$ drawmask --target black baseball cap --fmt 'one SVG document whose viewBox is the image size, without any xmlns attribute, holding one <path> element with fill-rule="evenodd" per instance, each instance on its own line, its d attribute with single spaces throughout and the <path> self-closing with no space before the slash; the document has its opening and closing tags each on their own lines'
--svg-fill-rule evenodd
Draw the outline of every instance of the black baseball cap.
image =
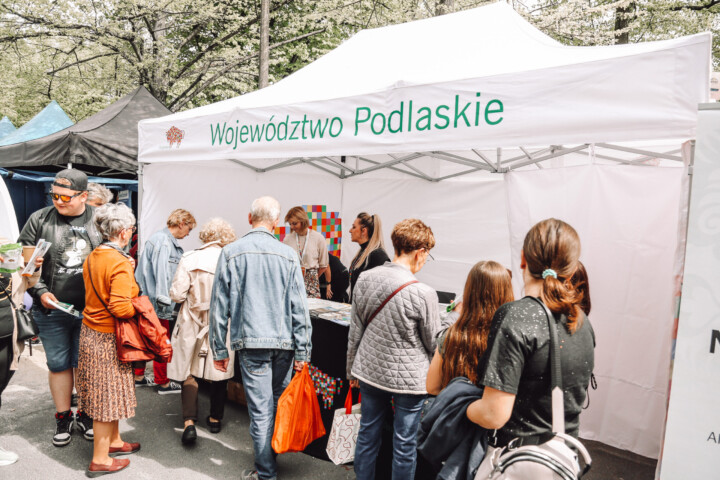
<svg viewBox="0 0 720 480">
<path fill-rule="evenodd" d="M 53 185 L 78 191 L 87 191 L 88 181 L 87 175 L 82 171 L 75 169 L 64 169 L 56 174 Z M 64 179 L 70 182 L 70 185 L 56 182 L 59 179 Z"/>
</svg>

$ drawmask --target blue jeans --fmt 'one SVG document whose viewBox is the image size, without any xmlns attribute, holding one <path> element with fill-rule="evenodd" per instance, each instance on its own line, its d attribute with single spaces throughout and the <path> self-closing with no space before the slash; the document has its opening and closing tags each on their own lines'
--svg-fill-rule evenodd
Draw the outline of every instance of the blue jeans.
<svg viewBox="0 0 720 480">
<path fill-rule="evenodd" d="M 294 352 L 290 350 L 268 349 L 244 349 L 239 351 L 242 380 L 244 385 L 250 418 L 250 434 L 252 439 L 255 459 L 255 466 L 261 479 L 274 479 L 277 475 L 276 453 L 272 450 L 271 443 L 274 430 L 276 407 L 280 396 L 289 383 L 294 359 Z"/>
<path fill-rule="evenodd" d="M 80 331 L 82 323 L 81 319 L 57 309 L 49 310 L 46 315 L 39 308 L 34 308 L 32 312 L 39 329 L 39 334 L 46 356 L 48 369 L 52 372 L 62 372 L 71 368 L 77 368 L 78 364 L 79 344 Z"/>
<path fill-rule="evenodd" d="M 354 466 L 357 480 L 373 480 L 375 476 L 375 470 L 377 457 L 380 447 L 382 429 L 386 410 L 392 399 L 394 399 L 394 421 L 392 475 L 393 480 L 410 480 L 414 478 L 417 452 L 417 432 L 420 422 L 421 409 L 426 395 L 422 394 L 417 395 L 392 393 L 377 388 L 360 381 L 361 398 L 361 418 L 355 453 Z"/>
</svg>

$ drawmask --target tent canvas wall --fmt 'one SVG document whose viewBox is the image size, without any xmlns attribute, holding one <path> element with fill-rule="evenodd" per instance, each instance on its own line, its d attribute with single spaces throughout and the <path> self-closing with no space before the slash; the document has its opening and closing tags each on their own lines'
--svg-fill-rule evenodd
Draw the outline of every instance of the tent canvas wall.
<svg viewBox="0 0 720 480">
<path fill-rule="evenodd" d="M 577 226 L 584 244 L 583 261 L 588 265 L 593 285 L 593 321 L 598 339 L 596 375 L 602 380 L 582 421 L 582 435 L 648 456 L 657 456 L 665 414 L 672 320 L 673 279 L 684 166 L 692 158 L 681 152 L 681 142 L 694 136 L 697 104 L 708 97 L 710 35 L 698 35 L 670 41 L 611 47 L 564 47 L 535 29 L 503 3 L 417 22 L 361 32 L 321 59 L 268 88 L 233 99 L 139 124 L 142 201 L 140 228 L 144 236 L 162 227 L 170 210 L 180 207 L 193 211 L 201 223 L 213 216 L 225 216 L 243 234 L 250 200 L 265 193 L 278 197 L 285 209 L 298 204 L 320 204 L 340 213 L 347 228 L 360 210 L 382 215 L 386 237 L 396 220 L 415 215 L 430 224 L 438 239 L 436 262 L 430 262 L 418 277 L 437 289 L 460 292 L 469 266 L 481 259 L 494 259 L 513 266 L 518 281 L 519 243 L 531 224 L 550 215 L 564 218 Z M 344 234 L 342 258 L 347 265 L 356 248 Z M 674 164 L 676 168 L 649 168 L 655 164 Z"/>
</svg>

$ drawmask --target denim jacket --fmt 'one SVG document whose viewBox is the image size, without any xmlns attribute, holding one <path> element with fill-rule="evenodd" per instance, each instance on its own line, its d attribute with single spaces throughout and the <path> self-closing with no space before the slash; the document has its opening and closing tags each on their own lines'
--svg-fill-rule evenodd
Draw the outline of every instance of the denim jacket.
<svg viewBox="0 0 720 480">
<path fill-rule="evenodd" d="M 231 350 L 252 349 L 271 349 L 294 350 L 296 361 L 310 361 L 312 326 L 311 328 L 303 277 L 297 253 L 290 247 L 280 242 L 264 226 L 253 229 L 241 238 L 223 248 L 217 265 L 212 292 L 210 310 L 210 343 L 215 360 L 228 359 L 227 332 L 229 322 Z"/>
<path fill-rule="evenodd" d="M 139 259 L 135 275 L 137 281 L 143 294 L 148 296 L 159 318 L 164 319 L 171 319 L 173 310 L 175 305 L 170 298 L 169 293 L 170 287 L 180 260 L 184 252 L 167 227 L 151 236 L 147 241 Z"/>
</svg>

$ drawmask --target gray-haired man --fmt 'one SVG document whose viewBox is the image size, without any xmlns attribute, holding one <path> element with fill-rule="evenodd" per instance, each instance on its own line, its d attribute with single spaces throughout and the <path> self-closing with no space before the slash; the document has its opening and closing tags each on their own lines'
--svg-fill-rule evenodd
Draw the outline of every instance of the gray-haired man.
<svg viewBox="0 0 720 480">
<path fill-rule="evenodd" d="M 248 219 L 253 228 L 240 239 L 223 248 L 215 274 L 210 309 L 210 341 L 216 368 L 226 372 L 228 361 L 227 329 L 230 321 L 230 345 L 239 352 L 242 378 L 247 398 L 251 424 L 250 430 L 255 456 L 255 469 L 243 472 L 242 479 L 275 479 L 277 474 L 276 456 L 271 447 L 277 403 L 279 397 L 289 382 L 292 364 L 298 370 L 311 359 L 311 329 L 304 283 L 297 253 L 290 247 L 279 242 L 272 233 L 279 222 L 280 204 L 273 197 L 262 197 L 254 200 Z"/>
</svg>

